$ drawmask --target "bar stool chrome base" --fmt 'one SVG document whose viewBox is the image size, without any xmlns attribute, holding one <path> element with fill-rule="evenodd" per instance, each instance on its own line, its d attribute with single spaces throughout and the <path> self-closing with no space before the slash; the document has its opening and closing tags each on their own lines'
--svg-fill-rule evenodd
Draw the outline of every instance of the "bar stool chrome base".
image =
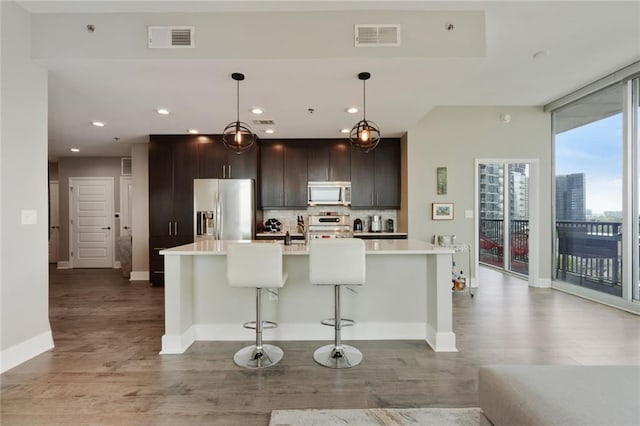
<svg viewBox="0 0 640 426">
<path fill-rule="evenodd" d="M 254 344 L 241 349 L 235 353 L 233 359 L 235 364 L 241 367 L 253 369 L 258 369 L 272 366 L 278 363 L 283 357 L 283 350 L 276 346 L 268 344 L 263 344 L 261 351 Z"/>
<path fill-rule="evenodd" d="M 361 352 L 357 348 L 344 344 L 339 348 L 333 344 L 329 344 L 319 348 L 314 352 L 313 357 L 317 363 L 326 367 L 339 369 L 344 368 L 348 368 L 356 366 L 361 363 L 363 356 Z"/>
</svg>

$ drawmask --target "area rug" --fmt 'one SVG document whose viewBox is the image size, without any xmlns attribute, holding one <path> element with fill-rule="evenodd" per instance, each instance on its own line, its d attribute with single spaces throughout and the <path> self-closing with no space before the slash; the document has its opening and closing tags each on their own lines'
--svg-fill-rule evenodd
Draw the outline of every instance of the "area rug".
<svg viewBox="0 0 640 426">
<path fill-rule="evenodd" d="M 476 426 L 480 424 L 482 410 L 478 408 L 422 408 L 390 409 L 367 409 L 297 410 L 272 410 L 269 426 L 308 426 L 341 425 L 378 425 L 383 426 L 418 425 L 449 426 Z"/>
</svg>

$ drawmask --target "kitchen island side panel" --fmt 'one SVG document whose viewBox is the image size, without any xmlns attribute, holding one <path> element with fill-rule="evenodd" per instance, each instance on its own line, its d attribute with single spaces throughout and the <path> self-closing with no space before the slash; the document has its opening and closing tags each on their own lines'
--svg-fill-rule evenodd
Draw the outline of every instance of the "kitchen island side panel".
<svg viewBox="0 0 640 426">
<path fill-rule="evenodd" d="M 451 257 L 450 253 L 434 254 L 412 253 L 380 254 L 367 254 L 367 280 L 365 286 L 354 286 L 355 293 L 346 288 L 342 289 L 342 317 L 356 319 L 356 326 L 343 328 L 343 339 L 348 340 L 370 340 L 415 339 L 426 340 L 435 351 L 455 351 L 455 338 L 451 326 L 451 285 L 449 275 Z M 255 337 L 253 330 L 243 328 L 242 324 L 255 318 L 255 288 L 229 288 L 226 278 L 226 255 L 167 255 L 167 258 L 191 258 L 185 262 L 167 262 L 170 268 L 192 268 L 191 274 L 183 270 L 179 273 L 168 273 L 165 288 L 167 296 L 167 333 L 163 338 L 163 353 L 181 353 L 176 350 L 196 340 L 217 341 L 231 340 L 250 341 Z M 284 269 L 289 275 L 287 282 L 276 295 L 263 292 L 263 311 L 264 319 L 278 322 L 278 328 L 264 331 L 264 340 L 332 340 L 332 329 L 321 325 L 319 321 L 333 316 L 333 286 L 317 286 L 309 283 L 308 255 L 284 255 Z M 170 352 L 165 346 L 165 342 L 174 342 Z M 172 300 L 170 295 L 187 300 Z"/>
</svg>

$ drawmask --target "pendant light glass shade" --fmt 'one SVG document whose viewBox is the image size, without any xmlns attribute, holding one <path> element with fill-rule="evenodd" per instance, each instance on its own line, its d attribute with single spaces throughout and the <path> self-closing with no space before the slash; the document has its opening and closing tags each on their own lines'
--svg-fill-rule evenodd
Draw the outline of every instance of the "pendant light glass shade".
<svg viewBox="0 0 640 426">
<path fill-rule="evenodd" d="M 363 81 L 363 119 L 354 125 L 350 133 L 350 142 L 353 147 L 362 152 L 369 152 L 376 148 L 380 140 L 380 131 L 377 125 L 372 121 L 366 119 L 366 90 L 365 83 L 370 77 L 370 73 L 366 72 L 362 72 L 358 74 L 358 78 Z"/>
<path fill-rule="evenodd" d="M 240 73 L 233 73 L 232 77 L 237 83 L 237 117 L 236 121 L 228 124 L 224 129 L 222 138 L 223 144 L 228 150 L 238 154 L 242 154 L 248 150 L 254 145 L 256 138 L 249 125 L 243 122 L 239 121 L 239 82 L 245 79 L 244 74 Z"/>
</svg>

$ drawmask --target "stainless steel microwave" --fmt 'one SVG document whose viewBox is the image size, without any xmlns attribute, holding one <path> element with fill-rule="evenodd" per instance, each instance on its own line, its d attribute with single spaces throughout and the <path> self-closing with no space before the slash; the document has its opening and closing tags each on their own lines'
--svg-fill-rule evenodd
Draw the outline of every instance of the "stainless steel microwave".
<svg viewBox="0 0 640 426">
<path fill-rule="evenodd" d="M 334 205 L 351 206 L 351 182 L 341 181 L 332 181 L 328 182 L 310 181 L 308 184 L 308 206 L 327 205 Z"/>
</svg>

